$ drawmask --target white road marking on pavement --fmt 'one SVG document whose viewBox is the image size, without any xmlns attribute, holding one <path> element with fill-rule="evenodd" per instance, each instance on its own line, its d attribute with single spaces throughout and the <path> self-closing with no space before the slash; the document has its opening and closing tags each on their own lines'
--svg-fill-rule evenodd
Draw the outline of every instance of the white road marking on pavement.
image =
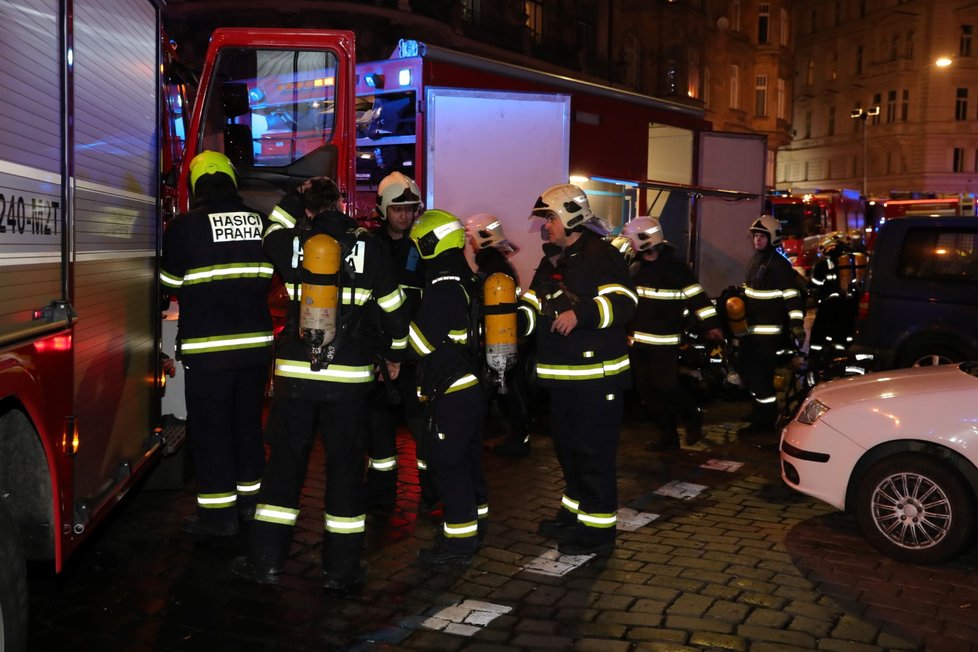
<svg viewBox="0 0 978 652">
<path fill-rule="evenodd" d="M 465 600 L 460 603 L 442 609 L 421 621 L 420 626 L 425 628 L 463 636 L 472 636 L 500 615 L 510 612 L 512 607 L 475 600 Z"/>
<path fill-rule="evenodd" d="M 593 555 L 580 555 L 576 556 L 568 555 L 562 555 L 556 550 L 549 550 L 525 566 L 524 565 L 523 570 L 534 573 L 558 577 L 566 574 L 572 570 L 581 566 L 595 556 Z"/>
<path fill-rule="evenodd" d="M 740 469 L 743 465 L 743 463 L 730 460 L 725 460 L 711 459 L 700 465 L 701 468 L 729 472 L 734 472 Z"/>
<path fill-rule="evenodd" d="M 707 486 L 679 481 L 670 481 L 655 491 L 656 494 L 680 499 L 684 500 L 688 500 L 699 495 L 700 493 L 708 488 Z"/>
<path fill-rule="evenodd" d="M 626 507 L 621 507 L 617 512 L 617 530 L 622 531 L 634 531 L 659 518 L 659 514 L 655 514 L 646 512 L 639 512 L 633 509 Z"/>
</svg>

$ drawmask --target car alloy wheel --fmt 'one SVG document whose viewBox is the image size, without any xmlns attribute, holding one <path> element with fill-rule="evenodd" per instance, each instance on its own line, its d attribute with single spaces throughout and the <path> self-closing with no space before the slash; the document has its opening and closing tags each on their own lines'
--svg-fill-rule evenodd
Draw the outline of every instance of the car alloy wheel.
<svg viewBox="0 0 978 652">
<path fill-rule="evenodd" d="M 972 492 L 958 473 L 940 460 L 922 453 L 905 453 L 882 460 L 869 469 L 859 482 L 856 498 L 856 518 L 865 537 L 881 552 L 899 561 L 924 564 L 940 563 L 956 556 L 971 542 L 974 525 Z"/>
</svg>

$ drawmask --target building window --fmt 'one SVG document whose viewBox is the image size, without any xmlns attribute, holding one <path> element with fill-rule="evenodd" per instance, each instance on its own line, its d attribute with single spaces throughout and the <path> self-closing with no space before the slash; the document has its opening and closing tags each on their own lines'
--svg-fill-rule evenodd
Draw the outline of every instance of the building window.
<svg viewBox="0 0 978 652">
<path fill-rule="evenodd" d="M 857 102 L 854 107 L 851 113 L 851 117 L 855 118 L 851 120 L 853 133 L 854 133 L 860 130 L 862 120 L 855 119 L 857 116 L 861 116 L 861 103 Z"/>
<path fill-rule="evenodd" d="M 759 4 L 758 12 L 757 35 L 757 42 L 761 44 L 765 44 L 769 43 L 770 4 L 766 3 Z"/>
<path fill-rule="evenodd" d="M 596 31 L 597 15 L 597 11 L 596 0 L 579 0 L 578 7 L 578 19 L 577 23 L 578 45 L 582 48 L 593 41 L 593 35 Z"/>
<path fill-rule="evenodd" d="M 812 110 L 807 110 L 804 115 L 804 138 L 811 138 L 812 134 Z"/>
<path fill-rule="evenodd" d="M 900 36 L 898 35 L 891 36 L 890 53 L 890 60 L 895 60 L 898 58 L 900 51 Z"/>
<path fill-rule="evenodd" d="M 768 82 L 767 75 L 757 75 L 755 81 L 755 117 L 763 117 L 767 116 L 767 90 Z"/>
<path fill-rule="evenodd" d="M 806 78 L 806 86 L 814 86 L 815 68 L 815 62 L 813 58 L 810 58 L 807 63 Z"/>
<path fill-rule="evenodd" d="M 954 148 L 953 151 L 952 172 L 964 172 L 964 148 Z"/>
<path fill-rule="evenodd" d="M 906 35 L 905 48 L 905 59 L 912 60 L 914 56 L 914 47 L 915 33 L 912 31 L 908 31 Z"/>
<path fill-rule="evenodd" d="M 972 47 L 973 25 L 961 25 L 959 48 L 959 56 L 964 57 L 970 57 L 972 53 Z"/>
<path fill-rule="evenodd" d="M 896 101 L 897 95 L 896 90 L 890 90 L 887 95 L 887 106 L 886 123 L 894 122 L 896 118 Z"/>
<path fill-rule="evenodd" d="M 687 58 L 688 62 L 687 75 L 687 95 L 691 98 L 696 98 L 700 97 L 700 65 L 699 50 L 696 48 L 689 48 Z"/>
<path fill-rule="evenodd" d="M 732 7 L 732 31 L 737 32 L 741 32 L 741 5 L 739 0 L 734 0 Z"/>
<path fill-rule="evenodd" d="M 967 119 L 968 103 L 968 88 L 957 88 L 956 92 L 955 113 L 955 121 L 963 121 Z"/>
<path fill-rule="evenodd" d="M 872 106 L 875 110 L 875 113 L 872 114 L 872 123 L 874 126 L 879 124 L 880 120 L 879 112 L 879 108 L 881 104 L 881 94 L 878 93 L 873 95 L 873 99 Z"/>
<path fill-rule="evenodd" d="M 834 80 L 838 79 L 838 51 L 833 51 L 831 55 L 830 62 L 829 79 Z"/>
<path fill-rule="evenodd" d="M 777 118 L 780 120 L 785 120 L 787 116 L 786 113 L 786 80 L 780 77 L 777 81 Z"/>
<path fill-rule="evenodd" d="M 858 44 L 856 48 L 855 55 L 855 74 L 860 75 L 863 73 L 863 68 L 864 48 L 862 44 Z"/>
<path fill-rule="evenodd" d="M 779 45 L 782 47 L 788 47 L 789 45 L 790 29 L 789 16 L 787 8 L 781 7 L 779 15 L 780 30 Z"/>
<path fill-rule="evenodd" d="M 525 9 L 527 16 L 526 24 L 534 41 L 538 43 L 542 41 L 543 33 L 543 0 L 525 0 Z"/>
<path fill-rule="evenodd" d="M 809 15 L 809 31 L 812 35 L 816 32 L 818 23 L 817 18 L 817 12 L 815 8 L 812 8 Z"/>
<path fill-rule="evenodd" d="M 730 96 L 729 100 L 731 109 L 739 109 L 739 66 L 735 65 L 730 65 Z"/>
<path fill-rule="evenodd" d="M 827 125 L 827 135 L 833 136 L 835 132 L 836 114 L 836 110 L 835 106 L 831 106 L 828 108 Z"/>
<path fill-rule="evenodd" d="M 900 120 L 905 122 L 908 120 L 909 110 L 909 89 L 903 89 L 902 93 L 901 106 Z"/>
</svg>

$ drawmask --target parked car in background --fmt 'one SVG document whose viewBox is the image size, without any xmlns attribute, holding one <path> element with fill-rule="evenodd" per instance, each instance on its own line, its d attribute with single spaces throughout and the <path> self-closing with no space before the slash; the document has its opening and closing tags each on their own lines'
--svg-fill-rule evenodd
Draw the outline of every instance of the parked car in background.
<svg viewBox="0 0 978 652">
<path fill-rule="evenodd" d="M 874 355 L 876 369 L 931 365 L 978 359 L 978 218 L 965 216 L 909 216 L 887 220 L 879 231 L 859 307 L 852 353 Z"/>
<path fill-rule="evenodd" d="M 781 431 L 781 476 L 790 487 L 854 515 L 866 539 L 882 553 L 900 561 L 924 564 L 939 563 L 955 557 L 974 542 L 978 484 L 978 361 L 898 370 L 836 380 L 816 385 L 794 419 Z"/>
</svg>

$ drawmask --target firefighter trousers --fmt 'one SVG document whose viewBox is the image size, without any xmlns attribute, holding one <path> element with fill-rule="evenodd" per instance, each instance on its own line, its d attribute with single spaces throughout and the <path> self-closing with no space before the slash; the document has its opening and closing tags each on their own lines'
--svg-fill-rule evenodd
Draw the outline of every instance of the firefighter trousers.
<svg viewBox="0 0 978 652">
<path fill-rule="evenodd" d="M 777 396 L 774 384 L 774 377 L 777 364 L 777 355 L 781 340 L 781 335 L 748 335 L 742 340 L 740 350 L 741 369 L 740 371 L 744 384 L 753 397 L 750 421 L 752 425 L 770 428 L 774 426 L 777 415 Z"/>
<path fill-rule="evenodd" d="M 484 523 L 488 515 L 488 490 L 482 464 L 481 425 L 485 418 L 488 398 L 480 385 L 439 396 L 434 407 L 432 427 L 427 429 L 423 448 L 427 457 L 430 476 L 435 489 L 443 504 L 444 519 L 439 546 L 446 551 L 468 554 L 476 551 L 480 521 Z"/>
<path fill-rule="evenodd" d="M 187 430 L 196 470 L 198 517 L 208 525 L 237 524 L 239 512 L 252 509 L 255 505 L 265 461 L 265 453 L 262 438 L 262 413 L 268 370 L 267 365 L 219 371 L 200 370 L 191 362 L 185 365 L 185 396 L 188 414 Z"/>
<path fill-rule="evenodd" d="M 365 446 L 361 421 L 365 412 L 364 397 L 360 396 L 339 402 L 276 397 L 271 407 L 266 435 L 271 451 L 263 480 L 249 542 L 248 560 L 261 568 L 281 568 L 288 554 L 299 511 L 299 497 L 307 472 L 308 461 L 317 431 L 321 434 L 325 452 L 324 543 L 322 549 L 323 571 L 330 575 L 339 576 L 353 572 L 358 566 L 363 545 L 365 521 L 363 487 Z"/>
<path fill-rule="evenodd" d="M 615 539 L 615 519 L 618 506 L 617 483 L 617 451 L 623 416 L 623 399 L 620 391 L 611 394 L 589 386 L 567 382 L 565 387 L 551 389 L 551 427 L 555 451 L 563 472 L 565 488 L 558 519 L 567 523 L 574 518 L 578 524 L 580 537 L 588 543 L 597 543 Z"/>
<path fill-rule="evenodd" d="M 665 345 L 652 348 L 633 348 L 630 354 L 630 358 L 634 381 L 633 385 L 645 412 L 657 429 L 668 435 L 675 434 L 679 418 L 687 422 L 697 416 L 698 407 L 693 397 L 682 389 L 679 383 L 678 370 L 679 348 L 674 345 Z"/>
</svg>

